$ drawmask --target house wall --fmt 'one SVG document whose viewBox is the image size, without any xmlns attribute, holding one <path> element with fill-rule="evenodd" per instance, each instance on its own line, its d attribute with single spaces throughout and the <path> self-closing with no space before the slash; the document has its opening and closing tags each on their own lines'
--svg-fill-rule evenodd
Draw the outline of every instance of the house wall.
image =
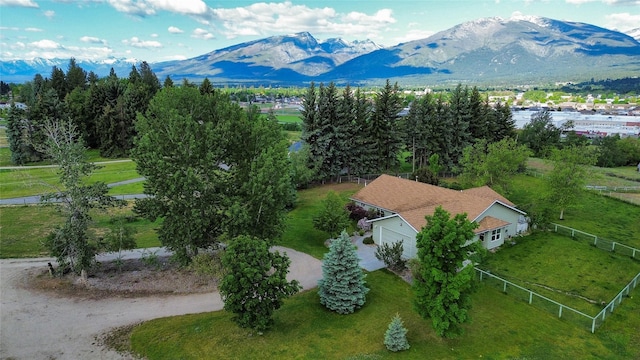
<svg viewBox="0 0 640 360">
<path fill-rule="evenodd" d="M 372 233 L 375 244 L 381 246 L 384 242 L 390 245 L 398 241 L 403 241 L 403 257 L 406 259 L 414 258 L 417 256 L 416 243 L 416 238 L 417 232 L 410 226 L 399 216 L 391 217 L 390 218 L 377 221 L 373 223 Z"/>
<path fill-rule="evenodd" d="M 495 203 L 478 218 L 477 217 L 476 222 L 480 222 L 484 217 L 489 216 L 500 219 L 511 223 L 502 229 L 500 239 L 495 241 L 491 241 L 491 232 L 488 232 L 483 242 L 485 248 L 490 249 L 503 245 L 506 239 L 517 234 L 518 230 L 518 221 L 521 215 L 521 214 L 506 207 L 500 204 Z"/>
</svg>

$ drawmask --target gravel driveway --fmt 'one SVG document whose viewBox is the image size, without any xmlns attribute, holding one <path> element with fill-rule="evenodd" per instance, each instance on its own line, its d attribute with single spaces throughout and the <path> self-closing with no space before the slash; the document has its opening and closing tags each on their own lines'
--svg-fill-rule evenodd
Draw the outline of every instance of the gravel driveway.
<svg viewBox="0 0 640 360">
<path fill-rule="evenodd" d="M 38 267 L 45 268 L 50 259 L 0 259 L 0 359 L 126 359 L 130 358 L 104 348 L 95 342 L 96 337 L 114 328 L 156 318 L 178 315 L 214 311 L 222 309 L 223 303 L 218 292 L 175 296 L 157 296 L 133 298 L 112 298 L 96 300 L 84 300 L 52 297 L 44 294 L 27 290 L 22 286 L 30 268 Z M 291 260 L 290 272 L 288 278 L 299 280 L 304 289 L 314 288 L 322 276 L 321 261 L 306 254 L 288 248 L 276 247 L 280 252 L 286 252 Z"/>
</svg>

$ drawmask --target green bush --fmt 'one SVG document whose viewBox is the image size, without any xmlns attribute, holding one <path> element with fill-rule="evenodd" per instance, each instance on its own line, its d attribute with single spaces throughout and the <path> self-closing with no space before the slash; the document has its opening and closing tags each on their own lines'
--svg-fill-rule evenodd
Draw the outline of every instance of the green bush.
<svg viewBox="0 0 640 360">
<path fill-rule="evenodd" d="M 369 236 L 363 239 L 363 244 L 365 244 L 369 245 L 374 244 L 374 241 L 372 236 Z"/>
<path fill-rule="evenodd" d="M 381 245 L 376 251 L 375 255 L 377 259 L 384 262 L 386 267 L 394 271 L 400 271 L 405 269 L 406 265 L 406 261 L 402 257 L 403 249 L 403 245 L 401 241 L 398 241 L 390 245 L 386 243 Z"/>
</svg>

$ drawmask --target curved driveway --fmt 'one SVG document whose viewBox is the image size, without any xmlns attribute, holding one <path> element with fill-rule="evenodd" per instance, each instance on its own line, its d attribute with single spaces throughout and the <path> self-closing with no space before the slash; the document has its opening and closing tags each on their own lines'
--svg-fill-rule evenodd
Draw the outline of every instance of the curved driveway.
<svg viewBox="0 0 640 360">
<path fill-rule="evenodd" d="M 44 294 L 26 290 L 20 285 L 24 280 L 28 269 L 39 267 L 45 268 L 49 258 L 38 259 L 0 259 L 0 358 L 5 359 L 129 359 L 129 357 L 104 348 L 95 341 L 97 337 L 113 328 L 161 317 L 214 311 L 222 309 L 223 303 L 218 293 L 132 298 L 114 298 L 95 300 L 83 300 L 51 297 Z M 291 261 L 289 279 L 299 280 L 304 289 L 314 288 L 322 275 L 321 262 L 311 256 L 288 248 L 276 247 L 276 249 L 287 253 Z M 127 256 L 136 256 L 135 251 L 131 251 Z"/>
</svg>

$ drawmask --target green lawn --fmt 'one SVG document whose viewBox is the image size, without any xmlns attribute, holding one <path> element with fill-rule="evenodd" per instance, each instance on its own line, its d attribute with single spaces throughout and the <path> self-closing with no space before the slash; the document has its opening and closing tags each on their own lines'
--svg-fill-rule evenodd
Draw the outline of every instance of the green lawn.
<svg viewBox="0 0 640 360">
<path fill-rule="evenodd" d="M 53 167 L 47 168 L 34 168 L 24 167 L 24 168 L 12 170 L 0 170 L 0 198 L 4 199 L 42 194 L 43 193 L 56 191 L 55 187 L 59 187 L 59 177 L 57 174 L 57 168 Z M 90 182 L 101 181 L 107 183 L 117 182 L 141 177 L 137 174 L 135 162 L 130 161 L 101 164 L 99 169 L 96 169 L 87 181 Z"/>
<path fill-rule="evenodd" d="M 54 205 L 39 206 L 0 206 L 0 258 L 16 258 L 48 256 L 47 252 L 42 244 L 47 235 L 64 220 Z M 137 233 L 134 235 L 138 248 L 161 246 L 155 229 L 160 226 L 160 221 L 153 222 L 143 219 L 135 218 L 135 220 L 125 225 L 132 227 Z M 109 213 L 93 211 L 94 223 L 90 230 L 96 234 L 100 234 L 112 225 L 109 221 L 112 215 L 134 216 L 130 206 L 125 208 L 112 209 Z"/>
<path fill-rule="evenodd" d="M 633 247 L 640 248 L 640 206 L 635 206 L 616 199 L 593 192 L 585 191 L 578 205 L 565 211 L 565 220 L 553 220 L 562 225 L 575 228 L 582 231 L 593 234 L 606 239 L 619 242 Z M 537 198 L 543 196 L 545 192 L 542 179 L 525 175 L 521 175 L 514 178 L 510 187 L 510 193 L 506 196 L 520 208 L 525 208 L 535 203 Z"/>
<path fill-rule="evenodd" d="M 539 233 L 515 239 L 516 245 L 507 245 L 494 254 L 490 254 L 480 267 L 498 276 L 591 316 L 597 315 L 604 307 L 602 303 L 608 304 L 640 271 L 640 261 L 596 248 L 585 242 L 573 240 L 569 237 L 552 233 Z"/>
<path fill-rule="evenodd" d="M 11 152 L 9 148 L 8 147 L 6 148 L 0 148 L 0 166 L 12 166 L 11 159 Z"/>
<path fill-rule="evenodd" d="M 333 184 L 299 191 L 296 207 L 288 214 L 287 229 L 281 241 L 281 245 L 295 249 L 321 259 L 328 250 L 324 244 L 328 237 L 326 233 L 314 229 L 312 221 L 313 217 L 319 210 L 321 205 L 320 201 L 324 199 L 328 191 L 333 190 L 345 199 L 345 204 L 349 197 L 363 186 L 353 183 L 343 183 L 341 184 Z"/>
<path fill-rule="evenodd" d="M 283 123 L 300 123 L 303 121 L 300 119 L 300 115 L 282 115 L 278 114 L 276 116 L 278 120 L 278 122 Z"/>
<path fill-rule="evenodd" d="M 131 341 L 133 351 L 149 359 L 360 359 L 566 359 L 630 359 L 640 357 L 640 339 L 637 330 L 640 325 L 640 302 L 638 298 L 625 302 L 597 334 L 593 334 L 483 285 L 473 296 L 472 323 L 465 325 L 466 333 L 463 337 L 453 340 L 442 339 L 433 332 L 430 321 L 421 319 L 412 309 L 412 293 L 409 285 L 385 270 L 368 273 L 367 281 L 370 288 L 365 306 L 354 314 L 340 315 L 329 311 L 320 305 L 316 289 L 301 293 L 286 301 L 284 306 L 275 313 L 275 327 L 261 336 L 239 328 L 230 319 L 230 315 L 224 311 L 159 319 L 146 322 L 133 329 Z M 401 316 L 408 331 L 407 337 L 411 347 L 408 351 L 393 353 L 386 350 L 383 345 L 384 333 L 392 316 L 397 313 Z"/>
</svg>

